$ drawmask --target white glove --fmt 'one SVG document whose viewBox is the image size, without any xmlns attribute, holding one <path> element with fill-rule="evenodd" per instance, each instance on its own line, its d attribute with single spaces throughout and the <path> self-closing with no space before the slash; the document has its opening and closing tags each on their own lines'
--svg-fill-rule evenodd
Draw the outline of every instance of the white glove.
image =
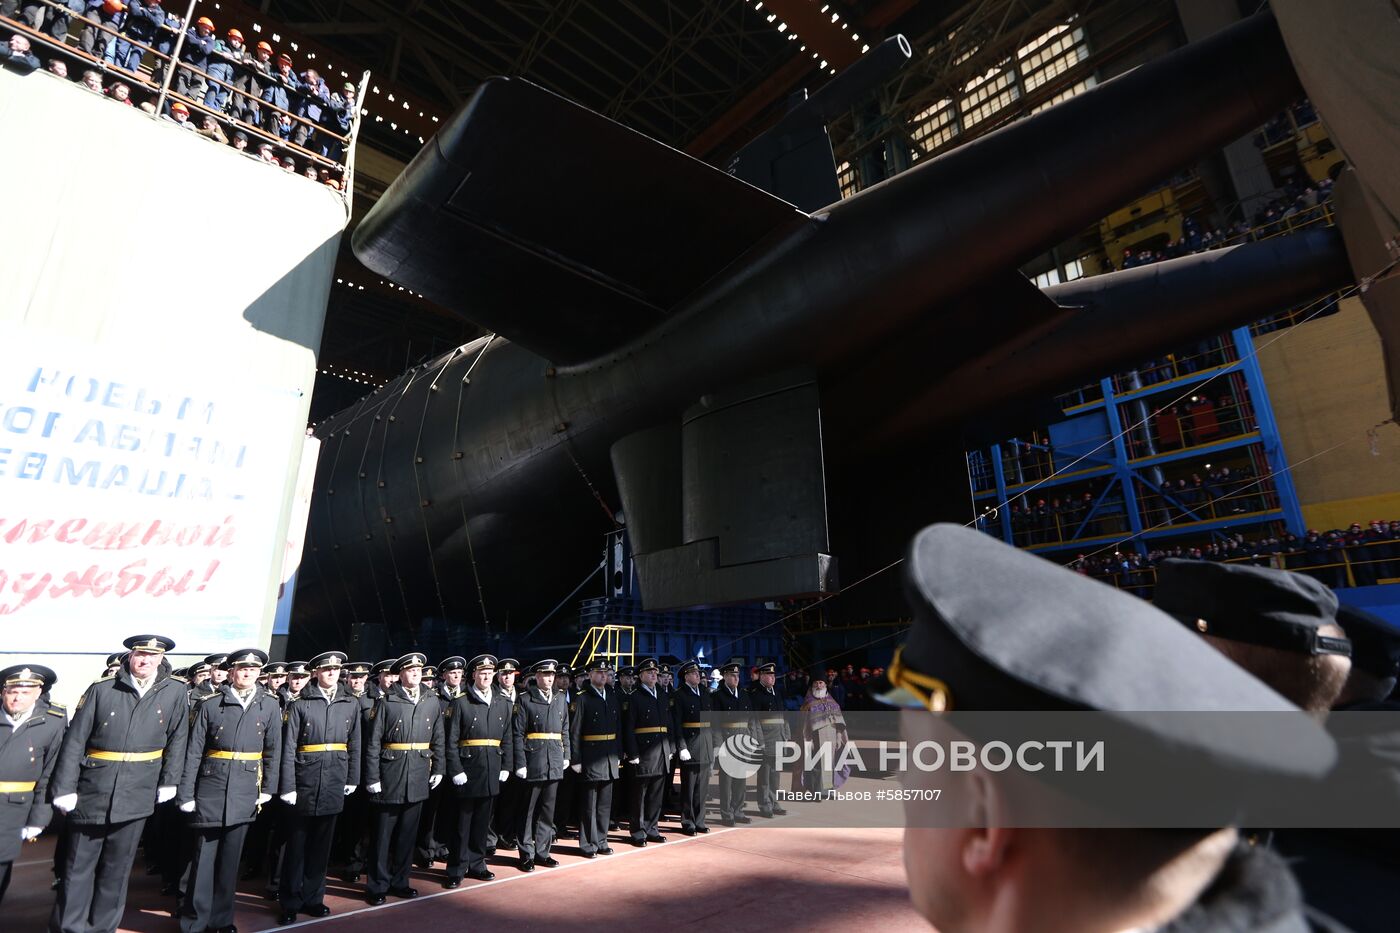
<svg viewBox="0 0 1400 933">
<path fill-rule="evenodd" d="M 280 795 L 280 799 L 285 803 L 289 805 L 295 805 L 297 801 L 297 791 L 292 791 Z"/>
<path fill-rule="evenodd" d="M 162 786 L 158 788 L 157 804 L 162 804 L 171 800 L 175 797 L 177 790 L 177 786 Z"/>
<path fill-rule="evenodd" d="M 367 786 L 368 793 L 372 795 L 379 795 L 382 791 L 382 786 L 380 782 L 375 782 Z"/>
<path fill-rule="evenodd" d="M 42 827 L 27 826 L 22 828 L 21 833 L 22 840 L 27 842 L 36 839 L 43 831 Z"/>
<path fill-rule="evenodd" d="M 195 812 L 197 801 L 192 799 L 179 805 L 178 808 L 182 813 L 191 813 Z"/>
<path fill-rule="evenodd" d="M 498 783 L 506 783 L 510 775 L 508 771 L 503 770 L 499 772 L 498 779 Z"/>
<path fill-rule="evenodd" d="M 582 763 L 576 763 L 571 766 L 572 770 L 576 773 L 581 773 L 582 769 Z"/>
<path fill-rule="evenodd" d="M 256 803 L 257 806 L 261 806 L 267 803 L 272 799 L 272 795 L 264 793 L 258 795 Z"/>
<path fill-rule="evenodd" d="M 567 769 L 570 767 L 570 760 L 566 758 L 562 763 L 562 768 Z"/>
<path fill-rule="evenodd" d="M 689 762 L 692 756 L 687 748 L 682 748 L 679 753 L 679 760 L 682 762 Z"/>
<path fill-rule="evenodd" d="M 522 767 L 517 769 L 515 773 L 518 778 L 523 779 L 526 777 L 527 771 L 526 767 Z"/>
<path fill-rule="evenodd" d="M 76 806 L 78 801 L 78 797 L 76 793 L 71 793 L 53 798 L 52 805 L 57 809 L 66 814 L 72 811 Z"/>
<path fill-rule="evenodd" d="M 344 795 L 348 796 L 354 793 L 357 788 L 357 785 L 350 785 L 346 784 L 348 785 L 344 785 Z"/>
<path fill-rule="evenodd" d="M 466 784 L 468 780 L 468 778 L 464 771 L 454 775 L 452 779 L 453 786 L 462 786 Z"/>
<path fill-rule="evenodd" d="M 432 774 L 429 780 L 430 790 L 435 790 L 441 782 L 443 778 L 443 774 Z"/>
<path fill-rule="evenodd" d="M 639 757 L 636 757 L 629 759 L 629 764 L 638 765 L 640 761 Z"/>
</svg>

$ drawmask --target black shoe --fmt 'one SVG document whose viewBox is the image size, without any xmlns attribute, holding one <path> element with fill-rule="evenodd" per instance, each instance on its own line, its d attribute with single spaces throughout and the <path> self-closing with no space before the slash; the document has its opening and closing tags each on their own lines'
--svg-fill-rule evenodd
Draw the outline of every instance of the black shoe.
<svg viewBox="0 0 1400 933">
<path fill-rule="evenodd" d="M 547 856 L 543 858 L 535 858 L 535 864 L 545 867 L 553 868 L 559 866 L 559 862 L 551 856 Z"/>
<path fill-rule="evenodd" d="M 766 819 L 773 819 L 775 814 L 771 811 L 759 811 L 759 817 Z"/>
<path fill-rule="evenodd" d="M 522 858 L 519 862 L 519 869 L 524 872 L 533 872 L 534 868 L 534 860 Z"/>
<path fill-rule="evenodd" d="M 722 826 L 731 827 L 735 826 L 735 821 L 733 819 L 725 818 L 721 818 L 720 822 Z"/>
<path fill-rule="evenodd" d="M 365 900 L 370 907 L 383 905 L 386 901 L 386 895 L 382 894 L 367 894 Z"/>
<path fill-rule="evenodd" d="M 738 814 L 735 818 L 735 822 L 743 824 L 747 824 L 752 822 L 751 818 L 744 814 Z"/>
<path fill-rule="evenodd" d="M 183 893 L 180 889 L 178 882 L 165 884 L 160 891 L 162 896 L 174 897 L 178 898 L 183 896 Z"/>
<path fill-rule="evenodd" d="M 587 859 L 595 859 L 598 855 L 597 851 L 588 851 L 586 852 L 581 852 L 582 856 Z"/>
<path fill-rule="evenodd" d="M 697 831 L 694 827 L 683 827 L 680 831 L 684 836 L 692 837 L 696 835 Z"/>
<path fill-rule="evenodd" d="M 788 811 L 784 808 L 779 807 L 775 806 L 772 811 L 775 816 L 780 816 L 787 815 Z"/>
<path fill-rule="evenodd" d="M 635 847 L 641 848 L 646 847 L 648 843 L 646 839 L 631 838 L 629 841 Z"/>
<path fill-rule="evenodd" d="M 51 883 L 51 891 L 59 891 L 63 886 L 63 879 L 55 877 Z"/>
<path fill-rule="evenodd" d="M 331 915 L 331 909 L 323 904 L 310 907 L 303 907 L 301 912 L 309 916 L 317 918 L 322 918 Z"/>
<path fill-rule="evenodd" d="M 361 874 L 357 872 L 347 872 L 342 875 L 343 880 L 347 883 L 352 884 L 358 883 L 361 877 Z"/>
<path fill-rule="evenodd" d="M 646 841 L 653 843 L 663 843 L 667 841 L 665 838 L 658 834 L 656 835 L 652 835 L 647 837 Z"/>
<path fill-rule="evenodd" d="M 620 824 L 616 822 L 610 822 L 608 826 L 608 831 L 618 831 L 620 828 Z"/>
<path fill-rule="evenodd" d="M 614 850 L 609 846 L 604 846 L 599 848 L 598 853 L 599 855 L 603 855 L 605 856 L 614 854 Z"/>
<path fill-rule="evenodd" d="M 481 869 L 468 872 L 467 876 L 474 880 L 487 881 L 494 880 L 495 874 L 487 869 Z"/>
<path fill-rule="evenodd" d="M 485 856 L 494 856 L 498 849 L 494 846 L 490 846 L 485 849 Z"/>
<path fill-rule="evenodd" d="M 278 923 L 282 925 L 290 924 L 296 921 L 296 912 L 293 910 L 284 910 L 279 914 Z M 382 903 L 382 896 L 378 902 Z"/>
<path fill-rule="evenodd" d="M 391 888 L 388 893 L 400 899 L 407 899 L 416 898 L 418 895 L 417 889 L 410 887 L 402 888 Z"/>
<path fill-rule="evenodd" d="M 238 933 L 236 925 L 229 925 L 219 929 L 216 933 Z"/>
<path fill-rule="evenodd" d="M 705 834 L 709 832 L 708 826 L 698 826 L 695 828 L 695 832 L 701 834 Z"/>
<path fill-rule="evenodd" d="M 449 877 L 443 882 L 443 887 L 447 889 L 456 889 L 460 887 L 462 882 L 462 878 Z"/>
</svg>

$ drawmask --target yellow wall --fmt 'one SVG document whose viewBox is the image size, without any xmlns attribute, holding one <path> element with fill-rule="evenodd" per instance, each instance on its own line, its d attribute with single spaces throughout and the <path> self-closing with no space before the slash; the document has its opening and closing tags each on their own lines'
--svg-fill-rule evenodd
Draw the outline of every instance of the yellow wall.
<svg viewBox="0 0 1400 933">
<path fill-rule="evenodd" d="M 1344 299 L 1338 313 L 1286 330 L 1255 337 L 1260 363 L 1284 445 L 1285 458 L 1293 467 L 1293 479 L 1308 527 L 1330 529 L 1378 518 L 1400 518 L 1400 428 L 1393 424 L 1379 428 L 1374 456 L 1366 431 L 1390 417 L 1380 340 L 1359 298 Z"/>
</svg>

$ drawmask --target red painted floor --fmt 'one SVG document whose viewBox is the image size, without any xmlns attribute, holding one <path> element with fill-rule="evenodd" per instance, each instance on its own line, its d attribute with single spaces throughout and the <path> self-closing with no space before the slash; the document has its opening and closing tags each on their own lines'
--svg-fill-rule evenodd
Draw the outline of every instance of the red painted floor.
<svg viewBox="0 0 1400 933">
<path fill-rule="evenodd" d="M 669 842 L 636 850 L 615 834 L 613 856 L 587 860 L 578 855 L 575 841 L 564 841 L 554 851 L 562 865 L 525 874 L 516 869 L 508 851 L 493 860 L 494 882 L 466 882 L 456 891 L 443 890 L 441 862 L 432 870 L 414 872 L 419 898 L 370 908 L 362 901 L 362 886 L 332 880 L 327 899 L 333 915 L 278 928 L 275 903 L 263 899 L 259 882 L 240 884 L 237 923 L 240 933 L 314 927 L 320 933 L 414 929 L 541 930 L 596 923 L 677 925 L 718 920 L 727 931 L 824 930 L 847 924 L 890 930 L 928 930 L 907 903 L 899 829 L 809 829 L 756 820 L 752 827 L 714 827 L 708 835 L 690 838 L 666 831 Z M 0 916 L 0 930 L 19 933 L 44 930 L 51 902 L 51 840 L 24 847 Z M 165 933 L 178 929 L 169 900 L 160 896 L 158 880 L 140 873 L 133 875 L 122 931 Z"/>
</svg>

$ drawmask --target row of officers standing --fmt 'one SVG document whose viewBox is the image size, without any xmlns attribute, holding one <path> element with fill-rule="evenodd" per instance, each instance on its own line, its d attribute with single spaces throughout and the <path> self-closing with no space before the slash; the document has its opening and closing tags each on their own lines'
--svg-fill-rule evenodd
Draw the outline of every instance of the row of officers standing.
<svg viewBox="0 0 1400 933">
<path fill-rule="evenodd" d="M 723 682 L 711 692 L 696 661 L 679 666 L 680 685 L 659 684 L 663 667 L 646 659 L 614 686 L 617 673 L 605 659 L 592 660 L 576 686 L 563 666 L 548 658 L 529 667 L 529 686 L 517 690 L 518 661 L 485 655 L 441 661 L 435 688 L 422 683 L 427 658 L 417 651 L 373 666 L 330 650 L 307 662 L 269 664 L 265 652 L 250 648 L 212 657 L 177 677 L 163 656 L 175 646 L 167 636 L 141 635 L 126 639 L 127 653 L 109 658 L 109 674 L 87 688 L 65 730 L 66 710 L 47 700 L 54 672 L 33 664 L 3 671 L 4 715 L 0 717 L 0 791 L 8 802 L 0 827 L 0 899 L 21 843 L 39 836 L 56 809 L 67 817 L 55 856 L 56 896 L 49 927 L 55 933 L 114 932 L 122 917 L 131 870 L 143 833 L 178 904 L 182 931 L 234 933 L 234 899 L 241 865 L 247 878 L 266 870 L 284 922 L 329 915 L 324 892 L 334 849 L 351 882 L 365 874 L 367 903 L 418 896 L 409 879 L 413 864 L 446 860 L 446 888 L 494 877 L 485 860 L 500 848 L 515 849 L 522 872 L 559 864 L 549 853 L 564 826 L 577 825 L 579 850 L 586 859 L 613 854 L 607 835 L 624 817 L 633 846 L 665 842 L 659 823 L 668 800 L 686 836 L 707 832 L 706 807 L 710 779 L 727 738 L 743 736 L 759 749 L 758 806 L 760 816 L 778 816 L 776 742 L 789 737 L 772 664 L 760 667 L 758 681 L 741 689 L 739 663 L 722 666 Z M 724 826 L 745 823 L 745 780 L 719 772 L 719 817 Z"/>
</svg>

